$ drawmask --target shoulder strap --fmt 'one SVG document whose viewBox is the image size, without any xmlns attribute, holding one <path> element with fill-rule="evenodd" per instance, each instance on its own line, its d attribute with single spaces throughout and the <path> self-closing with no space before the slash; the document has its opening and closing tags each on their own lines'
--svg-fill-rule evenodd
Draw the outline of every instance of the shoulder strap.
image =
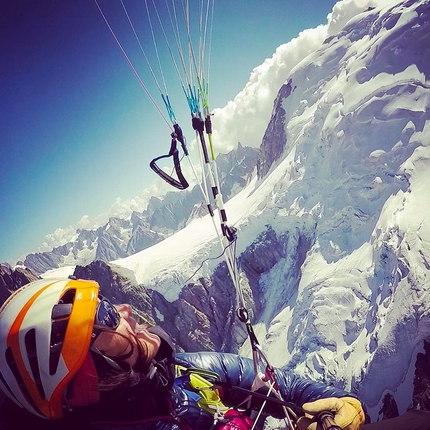
<svg viewBox="0 0 430 430">
<path fill-rule="evenodd" d="M 159 326 L 155 326 L 148 328 L 148 332 L 155 334 L 160 337 L 161 341 L 160 347 L 150 366 L 148 374 L 149 379 L 157 378 L 162 385 L 167 388 L 171 388 L 173 384 L 175 377 L 174 354 L 174 350 L 173 343 L 169 335 Z"/>
</svg>

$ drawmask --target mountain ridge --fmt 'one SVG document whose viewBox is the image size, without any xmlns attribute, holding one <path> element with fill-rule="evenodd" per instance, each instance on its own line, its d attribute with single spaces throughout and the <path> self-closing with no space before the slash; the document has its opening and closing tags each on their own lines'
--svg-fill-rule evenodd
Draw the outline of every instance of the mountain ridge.
<svg viewBox="0 0 430 430">
<path fill-rule="evenodd" d="M 68 242 L 49 251 L 28 254 L 23 261 L 18 263 L 30 268 L 40 275 L 47 271 L 65 266 L 86 265 L 96 260 L 111 261 L 128 256 L 147 248 L 163 240 L 188 224 L 196 217 L 204 216 L 207 212 L 207 208 L 202 202 L 200 189 L 197 185 L 182 193 L 174 192 L 169 192 L 161 198 L 154 196 L 150 198 L 147 208 L 141 213 L 133 211 L 128 218 L 110 217 L 107 223 L 97 228 L 85 229 L 77 229 L 74 237 Z M 226 154 L 220 154 L 217 158 L 218 167 L 220 171 L 220 182 L 226 199 L 230 198 L 236 194 L 251 180 L 258 156 L 258 150 L 254 148 L 243 146 L 239 143 L 237 148 Z"/>
</svg>

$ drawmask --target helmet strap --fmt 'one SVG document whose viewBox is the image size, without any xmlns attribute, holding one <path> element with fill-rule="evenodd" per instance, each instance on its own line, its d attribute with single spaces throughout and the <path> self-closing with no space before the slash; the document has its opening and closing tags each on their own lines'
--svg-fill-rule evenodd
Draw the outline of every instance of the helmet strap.
<svg viewBox="0 0 430 430">
<path fill-rule="evenodd" d="M 116 361 L 109 357 L 105 355 L 97 348 L 93 345 L 92 345 L 90 349 L 90 351 L 92 351 L 99 355 L 114 369 L 118 371 L 122 372 L 127 369 L 126 368 L 122 366 Z M 131 354 L 128 355 L 121 358 L 123 359 L 128 358 Z"/>
</svg>

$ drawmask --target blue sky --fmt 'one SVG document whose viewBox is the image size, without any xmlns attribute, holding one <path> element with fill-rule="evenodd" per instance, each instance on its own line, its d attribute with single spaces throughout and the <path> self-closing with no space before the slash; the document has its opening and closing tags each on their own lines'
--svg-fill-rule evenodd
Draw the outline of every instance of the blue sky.
<svg viewBox="0 0 430 430">
<path fill-rule="evenodd" d="M 148 166 L 150 159 L 169 151 L 170 131 L 135 78 L 108 30 L 94 2 L 90 0 L 59 1 L 16 0 L 0 7 L 0 35 L 1 69 L 0 101 L 2 108 L 0 119 L 1 160 L 0 179 L 1 214 L 0 219 L 0 261 L 12 261 L 27 253 L 36 252 L 46 236 L 58 229 L 77 225 L 84 215 L 93 218 L 107 210 L 117 198 L 126 199 L 138 195 L 156 179 Z M 253 69 L 273 54 L 278 46 L 297 36 L 300 31 L 327 23 L 326 17 L 336 2 L 331 0 L 303 0 L 299 2 L 286 0 L 216 0 L 212 44 L 210 79 L 211 90 L 210 97 L 211 108 L 222 107 L 245 86 Z M 137 52 L 130 29 L 119 13 L 119 0 L 98 0 L 127 52 L 137 64 L 143 63 L 142 58 L 134 56 Z M 176 115 L 185 132 L 190 133 L 188 108 L 164 49 L 162 59 Z M 157 103 L 161 100 L 147 68 L 142 68 L 141 76 Z M 123 1 L 136 18 L 144 1 Z M 146 27 L 143 43 L 149 53 L 153 47 Z M 143 28 L 144 24 L 137 19 L 135 24 Z M 163 46 L 163 38 L 159 35 L 158 43 Z"/>
</svg>

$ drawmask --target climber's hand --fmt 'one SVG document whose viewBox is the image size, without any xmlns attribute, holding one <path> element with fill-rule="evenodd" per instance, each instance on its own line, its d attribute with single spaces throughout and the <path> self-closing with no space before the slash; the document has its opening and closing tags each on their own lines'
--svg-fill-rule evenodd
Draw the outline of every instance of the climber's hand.
<svg viewBox="0 0 430 430">
<path fill-rule="evenodd" d="M 357 399 L 350 397 L 346 397 L 338 398 L 332 397 L 330 398 L 325 398 L 312 402 L 304 404 L 302 408 L 305 413 L 305 416 L 300 418 L 297 423 L 299 430 L 322 430 L 322 427 L 316 423 L 314 418 L 322 411 L 331 411 L 334 415 L 334 419 L 337 425 L 344 430 L 360 430 L 364 424 L 365 418 L 364 412 L 359 401 Z"/>
</svg>

